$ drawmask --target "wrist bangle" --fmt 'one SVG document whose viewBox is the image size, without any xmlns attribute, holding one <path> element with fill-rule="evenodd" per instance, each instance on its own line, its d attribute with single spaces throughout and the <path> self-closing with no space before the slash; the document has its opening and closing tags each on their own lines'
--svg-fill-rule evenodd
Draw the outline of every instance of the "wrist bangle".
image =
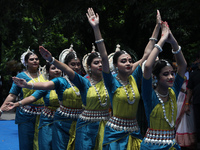
<svg viewBox="0 0 200 150">
<path fill-rule="evenodd" d="M 34 87 L 34 83 L 31 83 L 32 86 L 31 89 L 35 88 Z"/>
<path fill-rule="evenodd" d="M 95 42 L 96 44 L 100 43 L 104 41 L 104 39 L 99 39 L 101 40 L 96 40 Z"/>
<path fill-rule="evenodd" d="M 189 103 L 185 103 L 185 105 L 191 105 Z"/>
<path fill-rule="evenodd" d="M 153 37 L 149 38 L 149 40 L 153 40 L 153 41 L 157 42 L 157 39 L 155 38 L 151 38 Z"/>
<path fill-rule="evenodd" d="M 164 50 L 157 44 L 155 44 L 154 47 L 159 48 L 157 49 L 161 52 Z"/>
<path fill-rule="evenodd" d="M 52 61 L 48 63 L 53 64 L 54 63 L 55 59 L 56 58 L 52 57 Z"/>
<path fill-rule="evenodd" d="M 175 52 L 172 48 L 172 53 L 174 54 L 178 54 L 181 50 L 181 46 L 178 47 L 180 48 L 176 51 Z"/>
<path fill-rule="evenodd" d="M 18 101 L 19 105 L 19 107 L 22 107 L 23 106 L 21 102 L 22 101 Z"/>
<path fill-rule="evenodd" d="M 0 109 L 1 114 L 3 114 L 3 111 Z"/>
</svg>

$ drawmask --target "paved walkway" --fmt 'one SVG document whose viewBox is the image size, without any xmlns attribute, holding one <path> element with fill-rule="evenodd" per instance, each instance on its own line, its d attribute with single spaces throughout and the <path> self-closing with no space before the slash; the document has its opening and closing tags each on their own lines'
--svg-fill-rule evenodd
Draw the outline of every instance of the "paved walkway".
<svg viewBox="0 0 200 150">
<path fill-rule="evenodd" d="M 14 120 L 15 118 L 15 111 L 8 111 L 10 112 L 5 112 L 1 115 L 0 120 Z"/>
</svg>

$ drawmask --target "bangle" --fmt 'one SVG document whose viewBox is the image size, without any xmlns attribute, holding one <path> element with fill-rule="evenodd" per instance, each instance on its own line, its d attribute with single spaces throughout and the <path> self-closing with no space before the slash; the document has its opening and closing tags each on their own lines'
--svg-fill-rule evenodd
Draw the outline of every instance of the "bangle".
<svg viewBox="0 0 200 150">
<path fill-rule="evenodd" d="M 34 87 L 34 85 L 35 84 L 31 83 L 32 87 L 31 89 L 35 88 Z"/>
<path fill-rule="evenodd" d="M 19 107 L 22 107 L 23 106 L 21 102 L 22 101 L 18 101 L 19 105 Z"/>
<path fill-rule="evenodd" d="M 172 53 L 174 54 L 178 54 L 181 50 L 181 46 L 178 47 L 180 48 L 176 51 L 175 52 L 172 48 Z"/>
<path fill-rule="evenodd" d="M 52 61 L 48 63 L 53 64 L 54 63 L 55 59 L 56 58 L 52 57 Z"/>
<path fill-rule="evenodd" d="M 153 40 L 153 41 L 157 42 L 157 39 L 155 38 L 151 38 L 153 37 L 149 38 L 149 40 Z"/>
<path fill-rule="evenodd" d="M 0 109 L 1 114 L 3 114 L 3 111 Z"/>
<path fill-rule="evenodd" d="M 99 39 L 101 40 L 96 40 L 95 42 L 96 44 L 100 43 L 104 41 L 104 39 Z"/>
<path fill-rule="evenodd" d="M 155 44 L 154 47 L 159 48 L 157 49 L 161 52 L 164 50 L 157 44 Z"/>
<path fill-rule="evenodd" d="M 189 103 L 185 103 L 185 105 L 191 105 Z"/>
</svg>

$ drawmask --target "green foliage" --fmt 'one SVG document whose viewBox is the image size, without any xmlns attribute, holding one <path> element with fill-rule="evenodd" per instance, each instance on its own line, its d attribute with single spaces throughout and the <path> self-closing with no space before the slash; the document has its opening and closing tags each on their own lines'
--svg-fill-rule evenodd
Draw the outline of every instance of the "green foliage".
<svg viewBox="0 0 200 150">
<path fill-rule="evenodd" d="M 21 54 L 30 46 L 37 54 L 39 45 L 43 45 L 57 58 L 62 50 L 68 48 L 73 44 L 76 51 L 82 56 L 91 51 L 94 40 L 94 34 L 87 20 L 86 14 L 88 7 L 93 7 L 100 17 L 100 26 L 105 43 L 107 48 L 108 54 L 113 52 L 115 49 L 117 44 L 120 44 L 122 49 L 127 51 L 134 56 L 134 60 L 141 58 L 145 47 L 156 23 L 156 10 L 159 9 L 163 20 L 168 22 L 172 31 L 182 48 L 182 50 L 189 64 L 196 59 L 196 55 L 199 51 L 200 28 L 199 27 L 200 20 L 199 16 L 200 8 L 200 2 L 197 0 L 164 0 L 166 1 L 160 0 L 127 0 L 123 1 L 109 0 L 91 0 L 87 1 L 77 0 L 59 1 L 29 0 L 9 0 L 11 1 L 1 0 L 0 3 L 1 7 L 0 26 L 0 40 L 1 44 L 0 67 L 1 68 L 0 73 L 9 80 L 8 75 L 12 74 L 7 71 L 6 63 L 11 60 L 19 61 Z M 165 50 L 168 47 L 164 47 L 164 52 L 160 55 L 168 59 L 172 58 L 171 52 L 169 55 L 169 50 Z M 41 58 L 40 59 L 42 65 L 46 62 Z"/>
</svg>

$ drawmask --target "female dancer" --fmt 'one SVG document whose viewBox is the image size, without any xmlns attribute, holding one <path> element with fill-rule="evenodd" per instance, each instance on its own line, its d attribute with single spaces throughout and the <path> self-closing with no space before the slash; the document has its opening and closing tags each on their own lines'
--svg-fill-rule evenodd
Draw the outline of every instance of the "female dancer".
<svg viewBox="0 0 200 150">
<path fill-rule="evenodd" d="M 21 101 L 18 102 L 20 106 L 20 107 L 17 108 L 16 113 L 15 123 L 18 124 L 19 144 L 20 150 L 33 150 L 38 149 L 38 131 L 39 119 L 44 103 L 43 99 L 39 99 L 39 100 L 29 105 L 23 106 L 21 105 Z M 32 52 L 28 49 L 27 52 L 23 53 L 21 57 L 21 61 L 24 66 L 26 66 L 27 70 L 18 74 L 17 77 L 25 80 L 26 82 L 31 83 L 40 82 L 44 82 L 45 80 L 38 70 L 39 66 L 39 60 L 37 55 Z M 8 96 L 7 97 L 1 108 L 3 111 L 7 111 L 10 109 L 4 109 L 8 102 L 14 101 L 17 97 L 19 93 L 20 95 L 20 99 L 24 99 L 26 97 L 30 96 L 34 91 L 33 89 L 29 90 L 30 89 L 22 88 L 18 87 L 15 83 L 13 83 Z"/>
<path fill-rule="evenodd" d="M 155 45 L 153 50 L 147 60 L 144 70 L 142 85 L 142 95 L 144 103 L 146 115 L 148 123 L 148 129 L 141 145 L 141 150 L 154 149 L 180 149 L 180 147 L 175 141 L 175 130 L 174 130 L 176 118 L 177 110 L 177 105 L 176 100 L 184 80 L 183 78 L 185 73 L 186 67 L 186 62 L 182 53 L 181 48 L 178 44 L 176 40 L 170 30 L 167 22 L 162 22 L 162 35 L 158 43 Z M 178 65 L 176 78 L 172 66 L 165 60 L 159 60 L 155 62 L 155 60 L 159 53 L 162 52 L 162 48 L 165 42 L 170 43 L 172 47 L 172 52 L 175 56 Z M 151 77 L 152 73 L 156 77 L 158 81 L 155 90 L 152 87 L 152 81 Z"/>
<path fill-rule="evenodd" d="M 20 103 L 16 102 L 17 103 L 11 103 L 13 102 L 8 103 L 10 107 L 8 108 L 11 109 L 12 109 L 16 107 L 19 107 L 19 104 L 23 106 L 34 102 L 43 97 L 43 99 L 45 103 L 44 109 L 43 109 L 40 117 L 39 130 L 39 135 L 38 139 L 39 143 L 39 149 L 44 150 L 48 150 L 52 149 L 52 132 L 54 115 L 56 110 L 59 106 L 58 97 L 55 91 L 56 90 L 36 90 L 31 96 L 27 97 L 20 101 Z M 42 74 L 49 80 L 53 80 L 51 79 L 61 76 L 61 70 L 57 69 L 54 65 L 47 63 L 45 68 L 44 68 L 45 70 L 46 68 L 45 73 Z"/>
<path fill-rule="evenodd" d="M 79 75 L 70 68 L 69 66 L 62 63 L 52 57 L 49 51 L 42 47 L 40 47 L 40 53 L 46 60 L 50 61 L 68 75 L 69 79 L 77 86 L 80 91 L 82 99 L 83 104 L 85 105 L 85 109 L 80 116 L 77 122 L 76 130 L 76 134 L 75 149 L 79 150 L 82 149 L 102 149 L 102 145 L 104 133 L 104 128 L 106 123 L 110 116 L 109 113 L 110 100 L 109 99 L 108 93 L 104 85 L 102 78 L 102 70 L 101 59 L 99 53 L 95 52 L 91 52 L 90 54 L 86 55 L 87 59 L 83 62 L 87 62 L 87 66 L 89 78 L 85 78 Z"/>
<path fill-rule="evenodd" d="M 82 104 L 81 97 L 79 91 L 69 80 L 66 76 L 64 78 L 62 77 L 55 78 L 50 81 L 43 83 L 35 83 L 33 84 L 27 83 L 23 80 L 21 80 L 18 78 L 13 77 L 14 82 L 19 86 L 36 89 L 41 90 L 39 89 L 48 90 L 53 90 L 55 89 L 58 96 L 59 101 L 60 105 L 59 109 L 56 112 L 54 116 L 53 130 L 52 141 L 52 149 L 55 150 L 59 150 L 74 149 L 75 141 L 75 131 L 77 119 L 81 113 L 82 111 Z M 72 70 L 75 72 L 80 72 L 81 67 L 81 63 L 80 58 L 77 57 L 76 52 L 72 49 L 72 45 L 69 49 L 64 49 L 60 56 L 60 60 L 65 62 L 70 68 Z"/>
<path fill-rule="evenodd" d="M 113 59 L 113 63 L 115 67 L 118 71 L 117 76 L 113 76 L 109 69 L 109 65 L 108 58 L 105 46 L 100 32 L 99 25 L 99 18 L 98 14 L 95 14 L 92 8 L 89 8 L 87 14 L 88 20 L 94 31 L 96 41 L 95 42 L 97 45 L 102 58 L 103 68 L 103 75 L 105 82 L 106 87 L 108 90 L 111 101 L 113 112 L 113 116 L 110 118 L 105 127 L 105 131 L 103 145 L 103 149 L 107 150 L 108 149 L 139 149 L 142 137 L 141 136 L 139 127 L 137 123 L 136 116 L 139 101 L 140 97 L 139 92 L 137 86 L 140 84 L 142 76 L 141 64 L 148 56 L 152 49 L 159 32 L 160 28 L 160 16 L 159 11 L 157 17 L 157 23 L 151 38 L 147 46 L 146 46 L 144 54 L 141 60 L 133 64 L 132 63 L 132 59 L 130 55 L 124 51 L 119 51 L 114 54 Z"/>
</svg>

